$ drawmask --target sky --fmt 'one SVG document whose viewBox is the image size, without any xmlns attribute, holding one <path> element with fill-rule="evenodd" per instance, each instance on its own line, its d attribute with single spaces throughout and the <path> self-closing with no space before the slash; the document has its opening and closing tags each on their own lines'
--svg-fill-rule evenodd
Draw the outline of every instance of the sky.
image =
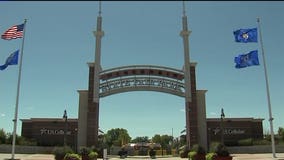
<svg viewBox="0 0 284 160">
<path fill-rule="evenodd" d="M 260 17 L 260 21 L 264 52 L 267 66 L 274 129 L 276 133 L 279 127 L 284 127 L 283 115 L 284 111 L 284 76 L 283 72 L 284 46 L 283 42 L 284 32 L 284 2 L 256 1 L 251 2 L 237 1 L 190 1 L 185 3 L 186 14 L 188 18 L 188 27 L 192 32 L 189 37 L 190 61 L 197 62 L 196 71 L 197 90 L 207 90 L 206 97 L 206 114 L 208 118 L 219 118 L 222 107 L 227 118 L 240 118 L 251 117 L 264 119 L 263 123 L 264 133 L 269 132 L 269 119 L 262 51 L 260 43 L 234 43 L 233 31 L 242 28 L 252 28 L 257 27 L 256 17 Z M 10 26 L 23 23 L 27 19 L 24 48 L 18 115 L 18 119 L 41 118 L 62 118 L 65 108 L 69 118 L 78 118 L 79 95 L 77 90 L 86 90 L 88 86 L 88 62 L 94 62 L 95 40 L 93 33 L 96 27 L 96 19 L 98 15 L 98 2 L 85 1 L 81 2 L 77 1 L 68 2 L 44 1 L 40 2 L 2 1 L 0 5 L 0 33 L 4 33 Z M 182 69 L 183 65 L 183 44 L 182 39 L 179 35 L 182 28 L 182 1 L 123 1 L 102 2 L 103 31 L 106 33 L 102 39 L 101 58 L 102 69 L 108 69 L 121 66 L 145 64 L 163 66 Z M 99 126 L 101 130 L 105 132 L 113 128 L 126 128 L 131 137 L 144 136 L 152 137 L 156 134 L 168 134 L 177 137 L 185 126 L 184 98 L 159 92 L 138 91 L 117 94 L 106 97 L 100 99 L 100 111 Z M 12 133 L 15 111 L 19 65 L 13 65 L 0 72 L 0 128 Z M 235 68 L 234 59 L 237 55 L 247 53 L 255 49 L 259 50 L 259 57 L 260 65 L 239 69 Z M 0 39 L 0 64 L 2 65 L 10 54 L 22 46 L 22 38 L 9 41 Z M 21 135 L 21 122 L 19 119 L 17 127 L 17 134 Z"/>
</svg>

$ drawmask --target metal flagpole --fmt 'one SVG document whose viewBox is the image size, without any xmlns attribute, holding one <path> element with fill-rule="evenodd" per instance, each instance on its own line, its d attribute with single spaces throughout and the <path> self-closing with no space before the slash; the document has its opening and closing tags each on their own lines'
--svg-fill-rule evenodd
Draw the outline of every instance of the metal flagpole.
<svg viewBox="0 0 284 160">
<path fill-rule="evenodd" d="M 13 133 L 12 150 L 12 158 L 10 159 L 14 160 L 15 154 L 15 150 L 16 134 L 17 127 L 18 111 L 19 96 L 20 90 L 21 73 L 22 63 L 23 55 L 24 43 L 25 35 L 26 21 L 27 21 L 25 18 L 24 22 L 24 26 L 23 35 L 21 51 L 20 62 L 19 66 L 18 81 L 17 90 L 16 103 L 14 119 L 13 120 L 14 124 Z"/>
<path fill-rule="evenodd" d="M 269 86 L 267 73 L 265 57 L 264 53 L 262 37 L 261 33 L 260 22 L 260 18 L 257 18 L 258 26 L 259 30 L 259 34 L 261 47 L 263 59 L 263 62 L 265 74 L 266 85 L 267 95 L 268 104 L 269 116 L 270 127 L 271 139 L 272 148 L 273 158 L 276 158 L 275 149 L 274 133 L 273 128 L 273 120 L 271 108 L 270 94 L 269 90 Z"/>
</svg>

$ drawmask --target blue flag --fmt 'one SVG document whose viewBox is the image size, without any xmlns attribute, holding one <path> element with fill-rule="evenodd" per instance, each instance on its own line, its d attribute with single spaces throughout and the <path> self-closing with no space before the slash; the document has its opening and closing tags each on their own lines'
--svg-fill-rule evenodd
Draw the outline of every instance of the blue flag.
<svg viewBox="0 0 284 160">
<path fill-rule="evenodd" d="M 236 63 L 235 67 L 238 68 L 244 68 L 249 66 L 258 65 L 259 65 L 258 55 L 258 51 L 256 50 L 252 51 L 247 54 L 244 54 L 240 55 L 237 57 L 235 57 L 235 63 Z"/>
<path fill-rule="evenodd" d="M 235 37 L 235 41 L 238 42 L 246 43 L 249 42 L 257 42 L 257 28 L 254 28 L 250 29 L 240 29 L 233 32 Z"/>
<path fill-rule="evenodd" d="M 3 70 L 7 68 L 9 64 L 10 65 L 17 65 L 18 64 L 18 60 L 19 50 L 16 51 L 9 56 L 6 60 L 5 64 L 1 65 L 0 66 L 0 70 Z"/>
</svg>

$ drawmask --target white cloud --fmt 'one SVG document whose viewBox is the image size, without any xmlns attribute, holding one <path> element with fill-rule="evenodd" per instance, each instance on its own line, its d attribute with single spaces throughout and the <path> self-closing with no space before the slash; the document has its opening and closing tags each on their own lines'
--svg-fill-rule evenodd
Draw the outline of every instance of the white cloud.
<svg viewBox="0 0 284 160">
<path fill-rule="evenodd" d="M 5 115 L 6 114 L 2 113 L 1 112 L 0 117 L 5 117 Z"/>
<path fill-rule="evenodd" d="M 181 112 L 185 112 L 185 109 L 180 109 Z"/>
</svg>

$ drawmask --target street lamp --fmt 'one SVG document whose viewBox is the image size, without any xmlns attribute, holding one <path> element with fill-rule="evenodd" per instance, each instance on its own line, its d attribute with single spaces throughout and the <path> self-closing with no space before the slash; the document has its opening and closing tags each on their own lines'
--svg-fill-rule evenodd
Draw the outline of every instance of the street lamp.
<svg viewBox="0 0 284 160">
<path fill-rule="evenodd" d="M 64 136 L 64 146 L 66 146 L 66 142 L 67 142 L 66 138 L 67 128 L 67 117 L 68 119 L 67 115 L 67 111 L 65 109 L 64 112 L 63 119 L 65 123 Z"/>
<path fill-rule="evenodd" d="M 224 144 L 224 131 L 223 120 L 225 117 L 224 111 L 222 107 L 221 112 L 221 125 L 220 123 L 221 127 L 220 125 L 221 131 L 221 144 L 225 145 Z"/>
<path fill-rule="evenodd" d="M 210 148 L 211 140 L 211 128 L 209 126 L 207 134 L 208 135 L 208 139 L 207 143 L 208 151 L 210 149 L 209 146 Z"/>
<path fill-rule="evenodd" d="M 77 133 L 78 129 L 76 127 L 74 130 L 74 151 L 77 152 Z"/>
</svg>

